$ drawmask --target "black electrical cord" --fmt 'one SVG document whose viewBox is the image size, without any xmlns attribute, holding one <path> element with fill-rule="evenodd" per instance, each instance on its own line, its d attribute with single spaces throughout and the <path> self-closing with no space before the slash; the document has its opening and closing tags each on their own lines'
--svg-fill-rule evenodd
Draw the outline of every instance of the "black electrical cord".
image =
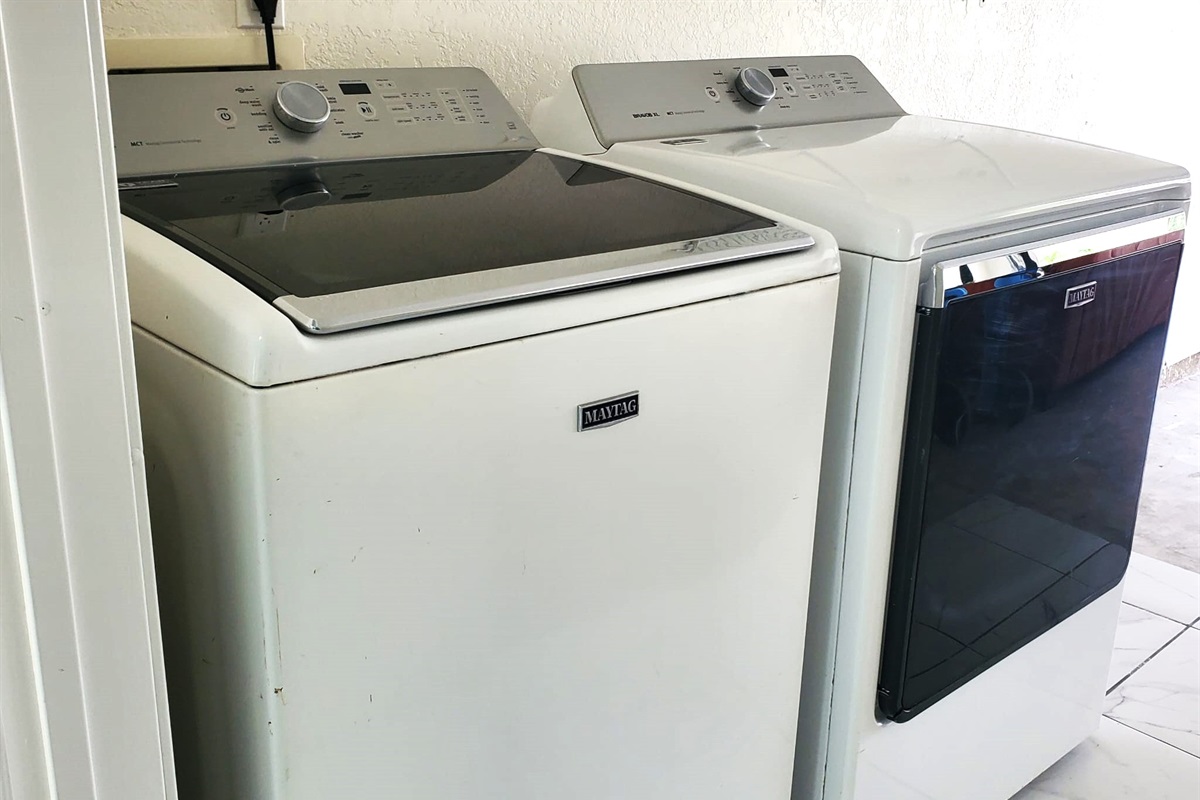
<svg viewBox="0 0 1200 800">
<path fill-rule="evenodd" d="M 275 20 L 278 0 L 254 0 L 264 27 L 266 41 L 268 69 L 277 70 L 278 66 L 276 59 L 273 25 Z"/>
</svg>

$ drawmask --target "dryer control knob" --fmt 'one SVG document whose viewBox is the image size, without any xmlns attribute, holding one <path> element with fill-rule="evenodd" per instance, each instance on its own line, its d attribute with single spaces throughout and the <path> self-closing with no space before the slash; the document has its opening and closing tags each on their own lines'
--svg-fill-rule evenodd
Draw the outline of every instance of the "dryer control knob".
<svg viewBox="0 0 1200 800">
<path fill-rule="evenodd" d="M 760 69 L 754 68 L 746 68 L 739 72 L 735 80 L 735 87 L 741 97 L 753 105 L 761 107 L 769 104 L 776 94 L 776 88 L 770 76 Z"/>
<path fill-rule="evenodd" d="M 288 81 L 279 86 L 273 102 L 273 110 L 277 118 L 287 127 L 300 133 L 312 133 L 317 131 L 328 121 L 330 114 L 330 105 L 324 94 L 316 87 L 309 83 L 297 81 Z"/>
</svg>

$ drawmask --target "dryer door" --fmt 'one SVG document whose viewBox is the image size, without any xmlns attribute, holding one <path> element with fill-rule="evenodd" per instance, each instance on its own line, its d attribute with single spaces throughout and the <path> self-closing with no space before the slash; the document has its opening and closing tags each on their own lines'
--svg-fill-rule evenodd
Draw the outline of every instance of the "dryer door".
<svg viewBox="0 0 1200 800">
<path fill-rule="evenodd" d="M 896 722 L 909 719 L 1120 583 L 1128 562 L 1166 332 L 1182 250 L 1182 219 L 1170 217 L 1079 240 L 971 262 L 940 265 L 945 283 L 941 307 L 920 309 L 879 689 L 880 710 Z"/>
</svg>

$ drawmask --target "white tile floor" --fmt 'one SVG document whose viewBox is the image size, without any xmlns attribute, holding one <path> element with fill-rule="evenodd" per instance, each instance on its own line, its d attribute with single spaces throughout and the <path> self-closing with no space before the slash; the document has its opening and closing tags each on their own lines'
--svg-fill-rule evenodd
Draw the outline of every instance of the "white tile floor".
<svg viewBox="0 0 1200 800">
<path fill-rule="evenodd" d="M 1200 373 L 1160 388 L 1157 396 L 1133 545 L 1133 550 L 1194 572 L 1200 572 L 1200 413 Z"/>
<path fill-rule="evenodd" d="M 1014 800 L 1045 800 L 1052 797 L 1073 800 L 1196 800 L 1200 795 L 1200 574 L 1135 553 L 1125 580 L 1124 600 L 1113 656 L 1104 716 L 1096 733 L 1018 794 Z"/>
</svg>

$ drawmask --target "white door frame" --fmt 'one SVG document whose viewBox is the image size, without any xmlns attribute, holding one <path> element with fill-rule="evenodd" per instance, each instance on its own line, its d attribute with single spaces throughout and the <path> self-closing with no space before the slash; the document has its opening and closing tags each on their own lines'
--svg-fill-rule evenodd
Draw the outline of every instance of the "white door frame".
<svg viewBox="0 0 1200 800">
<path fill-rule="evenodd" d="M 150 537 L 108 101 L 99 0 L 0 0 L 0 798 L 175 798 L 175 786 Z"/>
</svg>

